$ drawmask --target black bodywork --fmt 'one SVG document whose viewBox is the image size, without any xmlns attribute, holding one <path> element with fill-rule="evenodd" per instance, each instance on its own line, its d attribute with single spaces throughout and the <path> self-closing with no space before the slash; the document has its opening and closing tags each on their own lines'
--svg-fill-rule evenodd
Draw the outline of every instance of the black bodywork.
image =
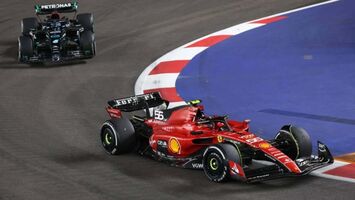
<svg viewBox="0 0 355 200">
<path fill-rule="evenodd" d="M 34 21 L 35 18 L 25 18 L 22 22 L 22 34 L 19 39 L 19 62 L 30 63 L 57 62 L 78 59 L 86 59 L 91 58 L 95 55 L 96 45 L 93 30 L 93 22 L 85 24 L 81 24 L 76 15 L 77 7 L 77 3 L 70 3 L 66 4 L 38 5 L 35 6 L 38 22 Z M 61 16 L 63 13 L 74 13 L 74 17 L 71 19 L 65 16 Z M 93 21 L 92 14 L 85 14 L 92 18 L 85 21 Z M 57 5 L 66 5 L 64 6 L 59 6 Z"/>
</svg>

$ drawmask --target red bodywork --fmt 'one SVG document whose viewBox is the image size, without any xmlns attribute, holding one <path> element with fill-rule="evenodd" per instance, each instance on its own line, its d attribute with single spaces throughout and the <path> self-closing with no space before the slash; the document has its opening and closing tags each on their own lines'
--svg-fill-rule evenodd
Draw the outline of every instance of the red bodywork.
<svg viewBox="0 0 355 200">
<path fill-rule="evenodd" d="M 249 120 L 239 121 L 227 120 L 227 116 L 207 116 L 203 114 L 204 109 L 199 100 L 188 101 L 188 105 L 167 109 L 169 102 L 161 98 L 160 93 L 155 92 L 135 96 L 111 100 L 107 109 L 111 119 L 103 124 L 101 135 L 106 151 L 112 154 L 118 154 L 133 148 L 137 149 L 139 154 L 149 156 L 157 160 L 166 162 L 173 166 L 195 169 L 203 169 L 208 177 L 212 180 L 218 182 L 222 180 L 228 172 L 231 178 L 249 182 L 265 180 L 286 176 L 305 175 L 312 171 L 333 163 L 334 159 L 326 145 L 318 141 L 318 155 L 311 155 L 311 143 L 309 138 L 305 140 L 306 145 L 302 148 L 306 150 L 303 155 L 299 154 L 299 142 L 296 137 L 309 137 L 305 130 L 289 125 L 283 126 L 274 139 L 267 141 L 249 132 Z M 126 118 L 123 113 L 136 111 L 145 110 L 145 117 L 135 115 L 130 119 Z M 220 160 L 224 168 L 214 169 L 211 157 Z M 107 142 L 106 136 L 112 134 L 116 143 Z M 216 173 L 220 173 L 222 179 L 216 178 Z M 211 163 L 206 164 L 209 158 Z M 105 139 L 102 133 L 106 133 Z M 121 147 L 121 152 L 117 152 Z M 212 168 L 213 172 L 209 174 Z"/>
<path fill-rule="evenodd" d="M 286 167 L 289 171 L 297 174 L 301 173 L 301 171 L 294 161 L 292 161 L 289 157 L 273 146 L 267 141 L 249 132 L 248 120 L 241 122 L 230 120 L 226 120 L 231 130 L 221 130 L 222 124 L 218 124 L 219 122 L 213 127 L 205 124 L 199 124 L 197 115 L 201 111 L 202 107 L 198 106 L 185 106 L 173 111 L 169 117 L 165 119 L 158 117 L 145 119 L 145 123 L 152 128 L 153 133 L 151 137 L 149 143 L 154 152 L 158 151 L 158 141 L 165 141 L 167 146 L 168 155 L 178 158 L 186 158 L 198 151 L 214 144 L 225 142 L 225 140 L 231 140 L 246 144 L 253 148 L 259 149 Z M 229 164 L 231 168 L 239 169 L 239 174 L 243 173 L 240 166 L 235 166 L 233 162 Z"/>
</svg>

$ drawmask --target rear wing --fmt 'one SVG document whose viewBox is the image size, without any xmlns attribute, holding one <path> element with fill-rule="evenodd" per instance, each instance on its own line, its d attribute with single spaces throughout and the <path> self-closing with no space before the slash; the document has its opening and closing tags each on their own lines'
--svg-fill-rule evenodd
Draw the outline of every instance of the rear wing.
<svg viewBox="0 0 355 200">
<path fill-rule="evenodd" d="M 164 103 L 168 103 L 164 100 L 163 100 L 159 92 L 153 92 L 155 93 L 151 93 L 134 96 L 119 99 L 115 99 L 110 101 L 108 101 L 109 106 L 113 108 L 117 109 L 123 112 L 131 112 L 144 109 L 148 110 L 150 108 L 159 106 L 163 104 Z"/>
<path fill-rule="evenodd" d="M 61 3 L 53 4 L 39 5 L 35 5 L 35 11 L 37 15 L 45 15 L 50 14 L 55 11 L 61 13 L 63 13 L 76 12 L 78 8 L 78 3 L 76 2 L 71 2 L 67 3 Z"/>
</svg>

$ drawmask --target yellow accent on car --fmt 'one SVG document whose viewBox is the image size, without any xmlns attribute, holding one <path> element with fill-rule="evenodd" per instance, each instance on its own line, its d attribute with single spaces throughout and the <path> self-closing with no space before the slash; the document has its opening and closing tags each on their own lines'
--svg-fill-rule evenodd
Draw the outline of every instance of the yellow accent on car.
<svg viewBox="0 0 355 200">
<path fill-rule="evenodd" d="M 171 138 L 169 141 L 169 145 L 168 145 L 171 152 L 174 153 L 180 153 L 180 145 L 179 141 L 175 138 Z"/>
<path fill-rule="evenodd" d="M 191 105 L 196 105 L 201 103 L 201 100 L 197 99 L 196 100 L 192 100 L 187 103 Z"/>
<path fill-rule="evenodd" d="M 219 135 L 217 137 L 217 141 L 220 143 L 224 142 L 223 141 L 223 137 Z"/>
<path fill-rule="evenodd" d="M 260 148 L 265 149 L 269 148 L 272 146 L 268 143 L 265 142 L 261 143 L 259 145 Z"/>
</svg>

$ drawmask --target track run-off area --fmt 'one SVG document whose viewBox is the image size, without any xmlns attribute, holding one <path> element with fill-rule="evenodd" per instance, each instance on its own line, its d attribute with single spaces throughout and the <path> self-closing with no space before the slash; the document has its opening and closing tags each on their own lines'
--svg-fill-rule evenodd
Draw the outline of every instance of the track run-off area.
<svg viewBox="0 0 355 200">
<path fill-rule="evenodd" d="M 210 114 L 224 114 L 233 119 L 243 119 L 242 117 L 252 119 L 252 130 L 266 138 L 272 138 L 280 127 L 285 124 L 295 124 L 303 127 L 310 132 L 315 145 L 317 140 L 325 142 L 331 149 L 337 160 L 335 164 L 329 167 L 321 169 L 312 174 L 351 182 L 355 182 L 355 135 L 351 129 L 355 125 L 354 100 L 355 94 L 353 88 L 354 80 L 355 53 L 354 55 L 355 39 L 354 13 L 351 8 L 355 6 L 354 2 L 347 0 L 341 1 L 329 1 L 246 22 L 203 37 L 174 50 L 159 59 L 145 70 L 136 83 L 136 94 L 158 91 L 167 99 L 174 102 L 173 106 L 183 104 L 185 100 L 202 99 L 206 108 L 206 112 Z"/>
</svg>

